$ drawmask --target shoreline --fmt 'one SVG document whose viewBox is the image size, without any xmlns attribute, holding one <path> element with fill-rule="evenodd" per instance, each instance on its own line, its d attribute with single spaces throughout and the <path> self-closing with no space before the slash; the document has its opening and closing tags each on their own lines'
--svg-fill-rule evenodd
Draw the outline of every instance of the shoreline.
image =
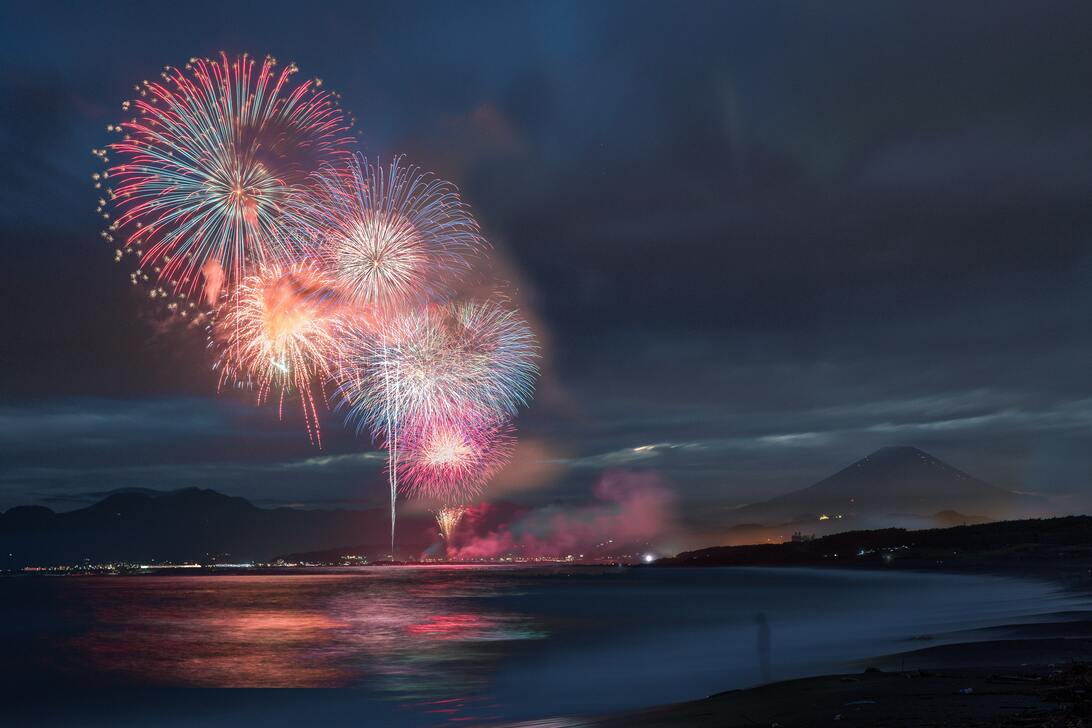
<svg viewBox="0 0 1092 728">
<path fill-rule="evenodd" d="M 1061 664 L 952 668 L 890 672 L 876 670 L 811 677 L 718 694 L 701 700 L 601 718 L 568 722 L 563 725 L 603 728 L 685 726 L 731 728 L 760 726 L 809 727 L 914 728 L 928 726 L 959 726 L 967 728 L 992 728 L 1026 726 L 1063 727 L 1085 725 L 1071 721 L 1089 718 L 1088 690 L 1092 682 L 1092 665 L 1085 661 Z"/>
<path fill-rule="evenodd" d="M 814 726 L 896 728 L 935 726 L 999 727 L 1036 726 L 1063 728 L 1092 724 L 1092 604 L 1088 610 L 1044 613 L 1017 623 L 971 629 L 953 634 L 965 639 L 852 661 L 846 665 L 854 671 L 840 671 L 731 690 L 689 701 L 597 716 L 586 716 L 551 725 L 594 728 L 714 726 L 721 728 Z M 974 573 L 1051 581 L 1069 590 L 1089 596 L 1087 583 L 1078 588 L 1061 574 L 1027 574 L 1020 570 L 976 569 Z M 949 570 L 914 569 L 936 573 Z"/>
</svg>

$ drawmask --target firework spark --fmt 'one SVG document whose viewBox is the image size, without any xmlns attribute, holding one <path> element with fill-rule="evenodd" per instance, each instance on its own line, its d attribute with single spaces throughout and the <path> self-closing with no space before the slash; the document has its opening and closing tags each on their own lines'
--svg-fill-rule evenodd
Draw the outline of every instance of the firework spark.
<svg viewBox="0 0 1092 728">
<path fill-rule="evenodd" d="M 537 370 L 537 349 L 532 331 L 513 309 L 496 299 L 480 302 L 428 306 L 390 318 L 377 332 L 358 328 L 346 338 L 347 365 L 340 367 L 339 404 L 358 432 L 368 428 L 377 436 L 403 422 L 459 422 L 467 412 L 491 412 L 496 420 L 511 416 L 530 399 Z"/>
<path fill-rule="evenodd" d="M 158 290 L 189 298 L 207 287 L 233 286 L 253 268 L 287 262 L 294 253 L 285 213 L 309 183 L 311 173 L 325 163 L 337 164 L 348 156 L 348 122 L 338 107 L 336 95 L 319 89 L 320 82 L 293 83 L 295 64 L 276 70 L 276 60 L 267 57 L 261 65 L 246 54 L 232 59 L 222 53 L 219 60 L 193 58 L 184 68 L 166 67 L 159 81 L 139 84 L 137 100 L 123 104 L 123 110 L 137 112 L 131 120 L 107 127 L 124 138 L 95 153 L 108 163 L 110 154 L 120 160 L 95 180 L 117 207 L 117 216 L 104 236 L 112 242 L 116 234 L 124 240 L 115 257 L 131 251 L 139 258 L 138 278 L 155 278 Z"/>
<path fill-rule="evenodd" d="M 434 512 L 435 517 L 441 534 L 447 547 L 450 548 L 451 538 L 460 521 L 468 509 L 464 506 L 446 506 Z"/>
<path fill-rule="evenodd" d="M 421 305 L 448 294 L 450 285 L 469 269 L 471 257 L 486 247 L 476 222 L 454 187 L 415 168 L 403 166 L 397 157 L 386 168 L 355 156 L 345 169 L 329 166 L 316 175 L 316 192 L 293 214 L 317 248 L 319 256 L 336 277 L 348 300 L 359 308 L 358 326 L 371 316 L 371 323 L 360 328 L 370 339 L 377 327 L 376 316 L 385 318 L 410 305 Z M 371 394 L 383 401 L 382 410 L 393 414 L 402 403 L 396 398 L 404 388 L 397 372 L 385 364 L 365 382 L 355 372 L 350 379 L 376 388 Z M 377 438 L 381 432 L 389 454 L 388 474 L 391 497 L 391 537 L 393 554 L 398 484 L 397 452 L 398 440 L 397 417 L 391 416 L 372 433 Z"/>
<path fill-rule="evenodd" d="M 108 168 L 93 178 L 100 193 L 97 211 L 110 223 L 102 236 L 115 247 L 116 261 L 132 255 L 139 263 L 130 280 L 150 286 L 149 297 L 171 299 L 166 307 L 192 326 L 211 317 L 209 346 L 217 351 L 220 386 L 255 388 L 259 405 L 276 396 L 281 418 L 289 395 L 299 396 L 308 435 L 320 448 L 319 406 L 331 381 L 348 423 L 387 447 L 393 557 L 399 479 L 405 494 L 458 503 L 477 493 L 507 461 L 513 448 L 512 419 L 532 395 L 538 351 L 531 329 L 504 300 L 451 304 L 461 282 L 488 246 L 456 187 L 396 158 L 384 165 L 351 153 L 350 121 L 319 80 L 294 82 L 295 64 L 281 69 L 269 56 L 261 63 L 246 55 L 230 58 L 222 52 L 218 59 L 194 58 L 182 68 L 166 66 L 159 79 L 136 85 L 137 99 L 122 104 L 130 119 L 106 128 L 122 139 L 94 152 Z M 464 511 L 461 506 L 446 506 L 437 516 L 446 540 Z"/>
<path fill-rule="evenodd" d="M 345 333 L 342 360 L 337 369 L 337 406 L 357 432 L 370 429 L 373 439 L 383 441 L 388 447 L 393 537 L 398 478 L 400 469 L 400 433 L 408 427 L 417 450 L 425 440 L 413 434 L 415 427 L 435 427 L 440 423 L 465 423 L 470 414 L 500 423 L 529 400 L 537 370 L 537 350 L 532 332 L 523 320 L 503 303 L 493 300 L 480 303 L 431 305 L 385 318 L 377 328 L 355 325 Z M 466 488 L 480 487 L 472 477 Z"/>
<path fill-rule="evenodd" d="M 397 466 L 403 492 L 410 497 L 427 497 L 450 503 L 468 500 L 479 493 L 484 486 L 510 459 L 513 447 L 513 439 L 510 425 L 477 412 L 468 411 L 457 421 L 426 421 L 402 428 L 399 436 Z"/>
<path fill-rule="evenodd" d="M 444 298 L 449 292 L 449 286 L 470 268 L 470 258 L 486 247 L 476 221 L 455 187 L 414 167 L 403 166 L 398 157 L 384 167 L 357 156 L 344 168 L 327 168 L 317 175 L 317 192 L 298 216 L 319 243 L 319 253 L 354 303 L 387 310 Z"/>
<path fill-rule="evenodd" d="M 339 313 L 331 282 L 309 261 L 286 267 L 272 266 L 242 280 L 230 299 L 221 304 L 211 328 L 210 345 L 219 350 L 220 387 L 229 384 L 255 387 L 259 404 L 265 403 L 274 389 L 278 391 L 278 410 L 282 419 L 285 396 L 294 391 L 299 396 L 309 437 L 321 447 L 317 400 L 325 401 L 325 383 L 331 374 L 339 343 L 337 336 Z"/>
</svg>

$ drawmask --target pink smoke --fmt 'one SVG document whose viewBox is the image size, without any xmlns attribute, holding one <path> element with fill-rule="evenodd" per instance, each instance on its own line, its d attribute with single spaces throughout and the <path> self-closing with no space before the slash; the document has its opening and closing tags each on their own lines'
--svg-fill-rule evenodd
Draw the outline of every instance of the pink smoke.
<svg viewBox="0 0 1092 728">
<path fill-rule="evenodd" d="M 223 284 L 225 276 L 222 268 L 219 262 L 215 259 L 209 259 L 201 269 L 202 274 L 205 280 L 204 291 L 206 301 L 209 306 L 215 306 L 218 300 Z"/>
<path fill-rule="evenodd" d="M 493 505 L 484 503 L 468 511 L 453 535 L 448 557 L 455 559 L 479 559 L 505 556 L 548 557 L 583 554 L 587 556 L 619 554 L 662 535 L 671 522 L 673 495 L 656 474 L 615 471 L 604 474 L 593 490 L 594 502 L 574 507 L 550 506 L 529 510 L 502 504 Z"/>
</svg>

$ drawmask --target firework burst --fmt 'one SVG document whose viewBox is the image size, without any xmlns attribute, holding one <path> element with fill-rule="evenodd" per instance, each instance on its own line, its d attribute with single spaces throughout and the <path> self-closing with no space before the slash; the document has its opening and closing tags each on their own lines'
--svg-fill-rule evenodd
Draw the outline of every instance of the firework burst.
<svg viewBox="0 0 1092 728">
<path fill-rule="evenodd" d="M 317 190 L 298 217 L 319 243 L 319 254 L 344 288 L 348 298 L 359 305 L 390 310 L 447 296 L 450 285 L 470 268 L 470 258 L 486 247 L 477 223 L 454 186 L 404 164 L 397 158 L 384 167 L 360 157 L 352 159 L 346 169 L 328 168 L 317 175 Z"/>
<path fill-rule="evenodd" d="M 539 353 L 530 327 L 506 301 L 450 302 L 488 244 L 455 186 L 396 159 L 384 165 L 351 153 L 350 121 L 319 80 L 295 82 L 296 66 L 278 67 L 275 60 L 221 54 L 218 59 L 193 58 L 182 68 L 166 67 L 158 80 L 136 85 L 137 99 L 122 105 L 130 118 L 106 129 L 121 139 L 96 152 L 107 168 L 95 177 L 100 215 L 110 223 L 103 235 L 114 247 L 117 261 L 131 255 L 139 262 L 130 278 L 192 325 L 211 316 L 209 346 L 216 351 L 221 386 L 254 388 L 259 405 L 275 397 L 282 419 L 286 399 L 298 395 L 310 439 L 320 446 L 319 409 L 331 381 L 347 423 L 388 448 L 392 557 L 399 479 L 407 496 L 429 497 L 446 504 L 467 502 L 507 461 L 514 446 L 512 419 L 532 395 Z M 446 505 L 436 516 L 447 541 L 465 509 Z"/>
<path fill-rule="evenodd" d="M 450 549 L 452 535 L 467 510 L 466 506 L 446 506 L 434 512 L 438 527 L 443 538 L 446 546 Z"/>
<path fill-rule="evenodd" d="M 404 422 L 459 422 L 467 412 L 490 412 L 495 419 L 511 416 L 530 399 L 537 370 L 537 349 L 532 331 L 517 313 L 501 301 L 491 301 L 428 306 L 390 318 L 376 331 L 358 328 L 346 338 L 348 358 L 340 370 L 339 401 L 348 421 L 359 430 L 370 429 L 374 436 Z"/>
<path fill-rule="evenodd" d="M 285 267 L 274 265 L 242 280 L 231 298 L 220 305 L 211 328 L 210 343 L 219 353 L 220 385 L 250 386 L 256 389 L 258 405 L 264 403 L 276 390 L 279 414 L 282 418 L 286 396 L 294 392 L 299 396 L 308 433 L 313 442 L 321 446 L 317 400 L 325 402 L 325 383 L 332 372 L 332 362 L 337 360 L 339 307 L 330 282 L 310 261 Z"/>
<path fill-rule="evenodd" d="M 189 297 L 202 292 L 212 304 L 221 285 L 235 285 L 254 267 L 285 263 L 294 254 L 284 212 L 302 196 L 312 173 L 325 163 L 336 164 L 348 157 L 349 123 L 340 110 L 335 95 L 320 89 L 321 81 L 292 82 L 298 68 L 293 64 L 278 70 L 274 59 L 268 57 L 260 64 L 246 54 L 232 59 L 222 53 L 219 60 L 193 58 L 184 68 L 166 67 L 160 81 L 138 84 L 136 101 L 123 103 L 123 110 L 135 112 L 134 118 L 107 128 L 123 135 L 122 140 L 96 152 L 107 164 L 115 156 L 118 161 L 96 180 L 116 206 L 117 216 L 105 234 L 107 240 L 123 239 L 115 257 L 131 252 L 139 258 L 138 278 L 152 279 L 162 295 Z"/>
<path fill-rule="evenodd" d="M 537 347 L 529 327 L 514 311 L 496 300 L 479 303 L 431 305 L 385 318 L 378 327 L 355 325 L 345 331 L 343 357 L 337 371 L 337 406 L 357 432 L 368 430 L 388 447 L 393 536 L 399 471 L 408 466 L 400 466 L 400 432 L 409 431 L 409 440 L 419 452 L 428 438 L 421 435 L 445 422 L 449 426 L 475 420 L 502 422 L 530 398 L 536 370 Z M 502 453 L 507 441 L 498 428 L 498 446 L 489 452 Z M 471 477 L 466 487 L 473 491 L 482 481 Z M 422 472 L 409 465 L 409 473 Z M 441 481 L 458 485 L 454 478 Z M 452 472 L 440 467 L 439 473 Z"/>
<path fill-rule="evenodd" d="M 450 503 L 466 501 L 479 493 L 484 486 L 510 459 L 514 440 L 510 425 L 479 412 L 467 411 L 456 421 L 426 421 L 405 426 L 399 433 L 397 468 L 402 491 L 409 497 L 426 497 Z"/>
</svg>

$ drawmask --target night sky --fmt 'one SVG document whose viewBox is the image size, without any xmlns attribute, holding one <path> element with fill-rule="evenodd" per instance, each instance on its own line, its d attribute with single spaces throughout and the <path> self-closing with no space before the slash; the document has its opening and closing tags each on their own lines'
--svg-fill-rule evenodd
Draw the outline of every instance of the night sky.
<svg viewBox="0 0 1092 728">
<path fill-rule="evenodd" d="M 359 123 L 366 155 L 399 154 L 458 183 L 497 248 L 496 258 L 544 340 L 544 372 L 537 399 L 520 418 L 521 446 L 514 465 L 493 485 L 490 496 L 525 503 L 580 502 L 606 468 L 655 469 L 677 493 L 682 520 L 693 530 L 714 531 L 729 508 L 809 485 L 880 446 L 910 443 L 999 486 L 1051 495 L 1065 510 L 1092 494 L 1092 16 L 1089 2 L 888 3 L 852 3 L 323 3 L 26 3 L 5 8 L 0 53 L 0 130 L 4 151 L 0 224 L 5 253 L 0 279 L 5 329 L 0 341 L 0 509 L 33 502 L 69 510 L 117 487 L 209 487 L 266 505 L 377 506 L 386 498 L 381 455 L 326 417 L 327 449 L 316 451 L 290 410 L 286 423 L 241 395 L 218 397 L 202 331 L 159 331 L 145 301 L 100 238 L 91 174 L 101 168 L 90 150 L 106 143 L 134 84 L 197 54 L 269 53 L 340 92 Z"/>
</svg>

